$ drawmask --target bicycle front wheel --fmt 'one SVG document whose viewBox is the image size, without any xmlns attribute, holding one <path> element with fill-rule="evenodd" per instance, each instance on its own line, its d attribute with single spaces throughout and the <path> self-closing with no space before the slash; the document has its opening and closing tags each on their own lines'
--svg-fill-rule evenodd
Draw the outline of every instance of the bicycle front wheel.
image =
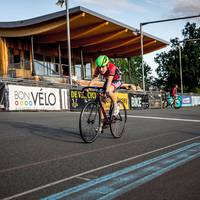
<svg viewBox="0 0 200 200">
<path fill-rule="evenodd" d="M 79 122 L 79 127 L 81 138 L 82 138 L 84 142 L 89 143 L 94 142 L 98 134 L 98 132 L 97 130 L 100 124 L 100 116 L 99 107 L 97 103 L 95 102 L 88 102 L 82 110 L 80 115 Z"/>
<path fill-rule="evenodd" d="M 164 100 L 162 103 L 162 107 L 163 109 L 167 108 L 168 104 L 167 101 Z"/>
<path fill-rule="evenodd" d="M 112 134 L 114 138 L 120 138 L 123 134 L 125 131 L 125 127 L 127 119 L 127 114 L 125 106 L 121 100 L 118 100 L 117 103 L 120 108 L 120 110 L 117 116 L 111 116 L 112 121 L 110 125 L 110 129 L 111 133 Z"/>
</svg>

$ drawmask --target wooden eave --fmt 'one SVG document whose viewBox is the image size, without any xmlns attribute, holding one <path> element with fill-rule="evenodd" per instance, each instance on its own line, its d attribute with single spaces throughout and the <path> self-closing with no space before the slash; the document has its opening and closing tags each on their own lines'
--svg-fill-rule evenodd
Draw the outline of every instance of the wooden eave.
<svg viewBox="0 0 200 200">
<path fill-rule="evenodd" d="M 107 55 L 111 57 L 124 57 L 137 56 L 141 54 L 140 34 L 138 30 L 132 27 L 126 25 L 82 7 L 78 7 L 70 9 L 70 27 L 71 45 L 72 49 L 82 48 L 84 53 L 89 55 L 93 57 L 99 54 L 99 52 Z M 63 11 L 27 20 L 15 22 L 0 22 L 0 37 L 27 37 L 34 36 L 34 44 L 39 45 L 55 44 L 60 43 L 62 48 L 67 48 L 66 25 L 66 12 Z M 156 37 L 143 32 L 144 38 L 144 53 L 148 53 L 159 49 L 167 46 L 169 43 Z"/>
</svg>

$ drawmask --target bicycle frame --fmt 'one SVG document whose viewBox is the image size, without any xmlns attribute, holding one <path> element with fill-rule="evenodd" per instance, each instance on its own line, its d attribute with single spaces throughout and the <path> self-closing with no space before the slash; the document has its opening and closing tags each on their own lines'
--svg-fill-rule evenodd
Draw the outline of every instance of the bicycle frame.
<svg viewBox="0 0 200 200">
<path fill-rule="evenodd" d="M 88 87 L 84 87 L 82 90 L 82 92 L 87 89 L 95 89 L 97 93 L 97 95 L 95 100 L 96 104 L 97 102 L 100 108 L 100 112 L 101 111 L 104 117 L 104 123 L 109 124 L 113 121 L 108 117 L 104 108 L 101 101 L 101 94 L 103 94 L 104 87 L 103 89 L 103 87 L 99 87 L 89 86 Z M 110 116 L 111 109 L 109 109 L 109 114 Z M 111 101 L 113 101 L 111 97 L 110 96 Z"/>
<path fill-rule="evenodd" d="M 112 110 L 113 109 L 109 109 L 109 116 L 107 115 L 105 110 L 102 104 L 102 102 L 100 98 L 100 95 L 98 95 L 98 102 L 100 106 L 100 109 L 104 117 L 104 123 L 109 124 L 112 122 L 111 118 L 108 117 L 112 114 L 110 113 Z M 111 101 L 113 101 L 111 97 L 110 96 Z M 110 106 L 112 106 L 111 104 Z"/>
</svg>

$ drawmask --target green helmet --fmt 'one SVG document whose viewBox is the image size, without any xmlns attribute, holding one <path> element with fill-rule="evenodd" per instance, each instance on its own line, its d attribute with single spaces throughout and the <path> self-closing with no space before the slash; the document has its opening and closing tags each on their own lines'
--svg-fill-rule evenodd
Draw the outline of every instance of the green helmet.
<svg viewBox="0 0 200 200">
<path fill-rule="evenodd" d="M 109 58 L 105 55 L 100 55 L 96 60 L 96 66 L 98 67 L 102 67 L 106 66 L 109 62 Z"/>
</svg>

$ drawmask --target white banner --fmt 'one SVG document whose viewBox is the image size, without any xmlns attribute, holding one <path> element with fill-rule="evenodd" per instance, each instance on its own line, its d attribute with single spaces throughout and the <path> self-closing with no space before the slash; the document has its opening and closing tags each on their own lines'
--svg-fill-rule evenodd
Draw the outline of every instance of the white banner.
<svg viewBox="0 0 200 200">
<path fill-rule="evenodd" d="M 69 103 L 68 105 L 69 101 L 69 90 L 67 89 L 61 89 L 61 97 L 62 105 L 61 109 L 64 110 L 68 110 L 69 108 Z"/>
<path fill-rule="evenodd" d="M 9 95 L 9 110 L 60 110 L 60 100 L 59 89 L 55 88 L 35 87 L 24 86 L 14 85 L 8 85 Z"/>
<path fill-rule="evenodd" d="M 192 96 L 192 106 L 199 106 L 200 104 L 200 96 Z"/>
</svg>

